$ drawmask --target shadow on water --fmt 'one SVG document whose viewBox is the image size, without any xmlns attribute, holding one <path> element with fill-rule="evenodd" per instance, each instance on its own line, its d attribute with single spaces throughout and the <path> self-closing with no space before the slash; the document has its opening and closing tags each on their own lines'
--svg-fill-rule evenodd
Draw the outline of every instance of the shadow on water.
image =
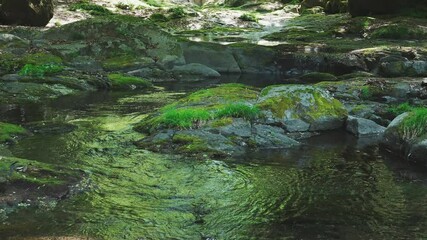
<svg viewBox="0 0 427 240">
<path fill-rule="evenodd" d="M 427 235 L 427 181 L 426 171 L 407 164 L 379 150 L 376 146 L 364 147 L 351 136 L 342 132 L 333 132 L 306 140 L 303 147 L 291 150 L 262 150 L 251 152 L 239 159 L 220 161 L 208 159 L 184 159 L 177 156 L 156 154 L 135 148 L 130 142 L 143 137 L 131 130 L 131 125 L 139 121 L 141 113 L 147 113 L 163 104 L 154 100 L 159 97 L 153 93 L 144 94 L 99 92 L 85 95 L 62 98 L 48 103 L 9 110 L 2 108 L 2 118 L 20 123 L 57 121 L 70 123 L 78 127 L 74 131 L 63 133 L 40 133 L 24 139 L 9 149 L 17 157 L 60 164 L 82 169 L 89 173 L 93 185 L 92 190 L 60 202 L 53 208 L 24 208 L 2 220 L 0 227 L 0 238 L 34 236 L 88 236 L 101 239 L 425 239 Z M 181 92 L 185 87 L 177 84 L 165 86 L 166 92 Z"/>
</svg>

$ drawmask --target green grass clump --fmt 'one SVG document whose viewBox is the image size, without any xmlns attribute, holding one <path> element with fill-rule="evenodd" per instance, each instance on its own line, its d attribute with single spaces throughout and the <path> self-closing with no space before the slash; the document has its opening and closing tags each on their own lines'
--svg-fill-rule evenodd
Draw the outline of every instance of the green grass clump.
<svg viewBox="0 0 427 240">
<path fill-rule="evenodd" d="M 16 135 L 25 133 L 26 130 L 23 128 L 17 125 L 6 123 L 0 122 L 0 143 L 7 141 L 12 139 L 12 135 Z"/>
<path fill-rule="evenodd" d="M 238 18 L 243 21 L 253 22 L 257 22 L 258 20 L 258 19 L 254 14 L 246 13 L 242 15 Z"/>
<path fill-rule="evenodd" d="M 127 88 L 131 86 L 143 88 L 151 87 L 152 83 L 147 80 L 137 77 L 120 74 L 109 74 L 108 77 L 110 79 L 113 88 Z"/>
<path fill-rule="evenodd" d="M 168 13 L 170 13 L 170 19 L 177 19 L 185 17 L 187 14 L 183 8 L 181 7 L 174 7 L 176 8 L 172 8 L 168 10 Z"/>
<path fill-rule="evenodd" d="M 96 4 L 91 3 L 87 1 L 80 1 L 78 2 L 73 4 L 69 7 L 70 11 L 82 10 L 94 16 L 101 16 L 112 15 L 113 13 L 109 10 L 106 8 Z"/>
<path fill-rule="evenodd" d="M 168 127 L 176 127 L 185 129 L 190 128 L 197 127 L 201 125 L 205 122 L 211 119 L 211 113 L 206 110 L 202 109 L 177 109 L 171 108 L 173 109 L 166 110 L 162 115 L 160 122 Z"/>
<path fill-rule="evenodd" d="M 407 102 L 406 102 L 399 105 L 395 106 L 389 108 L 388 111 L 389 112 L 395 115 L 399 115 L 406 112 L 409 112 L 416 108 Z"/>
<path fill-rule="evenodd" d="M 218 110 L 215 115 L 215 118 L 223 118 L 227 117 L 242 118 L 249 120 L 255 119 L 255 118 L 259 116 L 260 112 L 260 110 L 255 106 L 249 106 L 245 104 L 241 103 L 234 103 L 226 105 Z"/>
<path fill-rule="evenodd" d="M 63 71 L 64 67 L 62 65 L 52 64 L 35 65 L 31 64 L 27 64 L 19 71 L 19 75 L 24 76 L 39 77 L 43 77 L 47 75 L 51 75 Z"/>
<path fill-rule="evenodd" d="M 400 130 L 404 139 L 409 140 L 411 140 L 419 137 L 427 133 L 427 108 L 414 108 L 409 114 L 403 121 L 399 127 Z"/>
</svg>

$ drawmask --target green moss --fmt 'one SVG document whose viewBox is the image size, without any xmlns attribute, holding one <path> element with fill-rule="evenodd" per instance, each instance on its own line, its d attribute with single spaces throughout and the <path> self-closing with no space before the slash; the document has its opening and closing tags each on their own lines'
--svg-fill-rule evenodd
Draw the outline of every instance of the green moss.
<svg viewBox="0 0 427 240">
<path fill-rule="evenodd" d="M 362 112 L 368 108 L 368 106 L 363 104 L 359 104 L 361 105 L 357 105 L 351 109 L 351 113 L 355 114 L 361 112 Z"/>
<path fill-rule="evenodd" d="M 17 135 L 25 133 L 26 131 L 25 129 L 17 125 L 6 123 L 0 122 L 0 143 L 10 140 L 11 140 L 13 135 Z"/>
<path fill-rule="evenodd" d="M 308 82 L 314 82 L 329 81 L 333 81 L 337 80 L 337 76 L 336 78 L 333 74 L 328 73 L 316 72 L 313 72 L 305 74 L 299 78 L 302 80 Z"/>
<path fill-rule="evenodd" d="M 383 26 L 373 31 L 371 35 L 372 38 L 399 39 L 423 39 L 427 37 L 427 33 L 424 29 L 417 26 L 394 25 L 386 25 L 388 26 Z"/>
<path fill-rule="evenodd" d="M 0 53 L 0 71 L 4 71 L 5 73 L 9 73 L 14 72 L 21 68 L 23 66 L 23 62 L 22 59 L 17 56 L 14 55 L 9 53 Z"/>
<path fill-rule="evenodd" d="M 222 107 L 216 112 L 215 117 L 216 118 L 232 117 L 237 118 L 243 118 L 249 120 L 255 119 L 255 118 L 259 116 L 260 112 L 260 110 L 255 106 L 249 106 L 245 104 L 241 103 L 232 103 L 226 105 Z"/>
<path fill-rule="evenodd" d="M 23 59 L 24 64 L 40 65 L 53 64 L 57 65 L 61 65 L 63 62 L 61 58 L 57 56 L 51 54 L 49 53 L 42 52 L 38 53 L 30 54 L 26 55 Z"/>
<path fill-rule="evenodd" d="M 19 75 L 23 76 L 42 77 L 46 76 L 47 75 L 52 75 L 63 71 L 64 67 L 61 65 L 52 64 L 36 65 L 31 64 L 27 64 L 19 71 Z"/>
<path fill-rule="evenodd" d="M 246 13 L 242 15 L 238 18 L 243 21 L 253 22 L 257 22 L 258 20 L 258 19 L 255 14 L 247 13 Z"/>
<path fill-rule="evenodd" d="M 305 88 L 301 89 L 295 89 L 291 91 L 286 91 L 282 93 L 264 100 L 256 105 L 263 110 L 270 110 L 276 117 L 281 118 L 286 116 L 294 118 L 309 118 L 307 119 L 302 119 L 309 122 L 327 116 L 332 116 L 343 117 L 347 115 L 347 113 L 341 102 L 333 98 L 326 98 L 319 89 L 311 88 Z M 263 90 L 262 95 L 265 96 L 273 89 L 278 86 L 273 86 Z"/>
<path fill-rule="evenodd" d="M 92 15 L 95 16 L 101 16 L 112 15 L 113 13 L 109 10 L 108 9 L 96 4 L 91 3 L 88 1 L 84 0 L 71 4 L 69 8 L 71 10 L 69 11 L 74 11 L 81 10 L 87 12 Z"/>
<path fill-rule="evenodd" d="M 406 116 L 400 125 L 399 124 L 399 129 L 403 137 L 408 140 L 414 139 L 424 135 L 427 133 L 427 108 L 414 108 L 409 114 L 407 117 Z"/>
<path fill-rule="evenodd" d="M 153 61 L 150 59 L 146 59 L 130 55 L 122 54 L 124 55 L 115 56 L 107 59 L 102 62 L 102 65 L 105 70 L 109 71 L 113 71 L 125 69 L 145 64 L 149 64 Z"/>
<path fill-rule="evenodd" d="M 233 118 L 231 117 L 222 117 L 224 118 L 216 119 L 210 123 L 211 126 L 217 128 L 215 127 L 220 127 L 229 125 L 233 123 Z"/>
<path fill-rule="evenodd" d="M 114 88 L 128 88 L 132 86 L 140 88 L 143 88 L 152 87 L 152 83 L 144 79 L 137 77 L 120 74 L 109 74 L 108 77 L 112 84 L 113 89 Z"/>
<path fill-rule="evenodd" d="M 160 3 L 156 0 L 144 0 L 147 4 L 155 7 L 160 7 L 163 5 Z"/>
</svg>

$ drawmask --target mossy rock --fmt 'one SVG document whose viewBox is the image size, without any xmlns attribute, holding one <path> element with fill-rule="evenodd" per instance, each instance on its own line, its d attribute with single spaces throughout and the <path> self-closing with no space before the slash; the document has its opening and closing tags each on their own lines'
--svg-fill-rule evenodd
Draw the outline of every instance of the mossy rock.
<svg viewBox="0 0 427 240">
<path fill-rule="evenodd" d="M 148 88 L 153 86 L 152 83 L 147 80 L 138 77 L 130 76 L 122 74 L 109 74 L 108 77 L 111 82 L 111 85 L 113 89 L 129 89 L 144 88 Z"/>
<path fill-rule="evenodd" d="M 326 91 L 316 87 L 301 85 L 281 85 L 277 86 L 271 86 L 262 90 L 260 99 L 258 100 L 257 105 L 260 109 L 265 111 L 267 116 L 271 117 L 270 121 L 276 122 L 280 124 L 289 125 L 289 127 L 296 131 L 313 130 L 327 130 L 340 128 L 347 116 L 347 112 L 342 103 L 335 99 Z M 297 126 L 290 127 L 295 123 Z"/>
<path fill-rule="evenodd" d="M 313 72 L 305 74 L 299 78 L 304 82 L 315 83 L 325 81 L 333 81 L 337 80 L 337 77 L 335 75 L 328 73 L 317 72 Z"/>
<path fill-rule="evenodd" d="M 23 127 L 13 124 L 0 122 L 0 143 L 1 143 L 12 140 L 13 138 L 13 136 L 21 135 L 25 133 L 26 131 Z"/>
<path fill-rule="evenodd" d="M 146 66 L 151 65 L 155 62 L 152 58 L 142 57 L 138 57 L 131 55 L 119 55 L 121 56 L 116 56 L 103 60 L 102 64 L 103 68 L 107 71 L 121 71 L 125 70 L 127 71 L 141 68 Z"/>
</svg>

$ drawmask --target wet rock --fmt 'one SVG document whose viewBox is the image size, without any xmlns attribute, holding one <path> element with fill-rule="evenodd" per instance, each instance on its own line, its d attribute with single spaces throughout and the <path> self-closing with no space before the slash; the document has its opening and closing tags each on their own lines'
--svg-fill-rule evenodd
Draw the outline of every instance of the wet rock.
<svg viewBox="0 0 427 240">
<path fill-rule="evenodd" d="M 199 80 L 198 76 L 199 77 L 210 78 L 217 78 L 221 76 L 221 74 L 211 68 L 208 67 L 202 64 L 196 63 L 193 63 L 184 65 L 180 66 L 177 66 L 173 67 L 172 71 L 176 77 L 177 76 L 182 80 L 195 80 L 193 79 Z"/>
<path fill-rule="evenodd" d="M 255 125 L 253 130 L 255 133 L 254 141 L 257 147 L 264 148 L 285 148 L 294 147 L 300 145 L 300 143 L 294 139 L 290 138 L 284 134 L 284 130 L 278 127 L 271 126 L 267 125 Z"/>
<path fill-rule="evenodd" d="M 242 43 L 231 45 L 232 52 L 234 57 L 237 62 L 240 69 L 243 73 L 269 74 L 273 74 L 279 72 L 275 62 L 276 52 L 273 48 L 254 44 Z"/>
<path fill-rule="evenodd" d="M 422 138 L 411 144 L 408 151 L 407 158 L 410 161 L 424 166 L 427 167 L 427 138 Z"/>
<path fill-rule="evenodd" d="M 29 41 L 27 40 L 25 40 L 17 36 L 10 34 L 4 33 L 0 33 L 0 46 L 15 47 L 27 47 L 29 43 Z"/>
<path fill-rule="evenodd" d="M 211 43 L 188 43 L 190 42 L 181 44 L 184 54 L 186 64 L 193 63 L 197 63 L 205 65 L 221 73 L 240 73 L 241 70 L 230 49 L 225 46 L 220 45 Z"/>
<path fill-rule="evenodd" d="M 0 6 L 0 24 L 15 25 L 40 26 L 45 26 L 50 20 L 53 16 L 54 8 L 52 0 L 2 0 Z"/>
<path fill-rule="evenodd" d="M 249 138 L 252 134 L 252 128 L 251 124 L 247 121 L 243 119 L 234 119 L 232 123 L 228 125 L 218 128 L 218 130 L 220 134 L 228 137 L 232 136 L 236 136 L 244 138 Z"/>
<path fill-rule="evenodd" d="M 378 135 L 382 135 L 384 132 L 386 128 L 377 124 L 374 121 L 367 119 L 350 116 L 349 116 L 346 123 L 346 130 L 356 136 L 361 137 L 373 136 Z"/>
</svg>

